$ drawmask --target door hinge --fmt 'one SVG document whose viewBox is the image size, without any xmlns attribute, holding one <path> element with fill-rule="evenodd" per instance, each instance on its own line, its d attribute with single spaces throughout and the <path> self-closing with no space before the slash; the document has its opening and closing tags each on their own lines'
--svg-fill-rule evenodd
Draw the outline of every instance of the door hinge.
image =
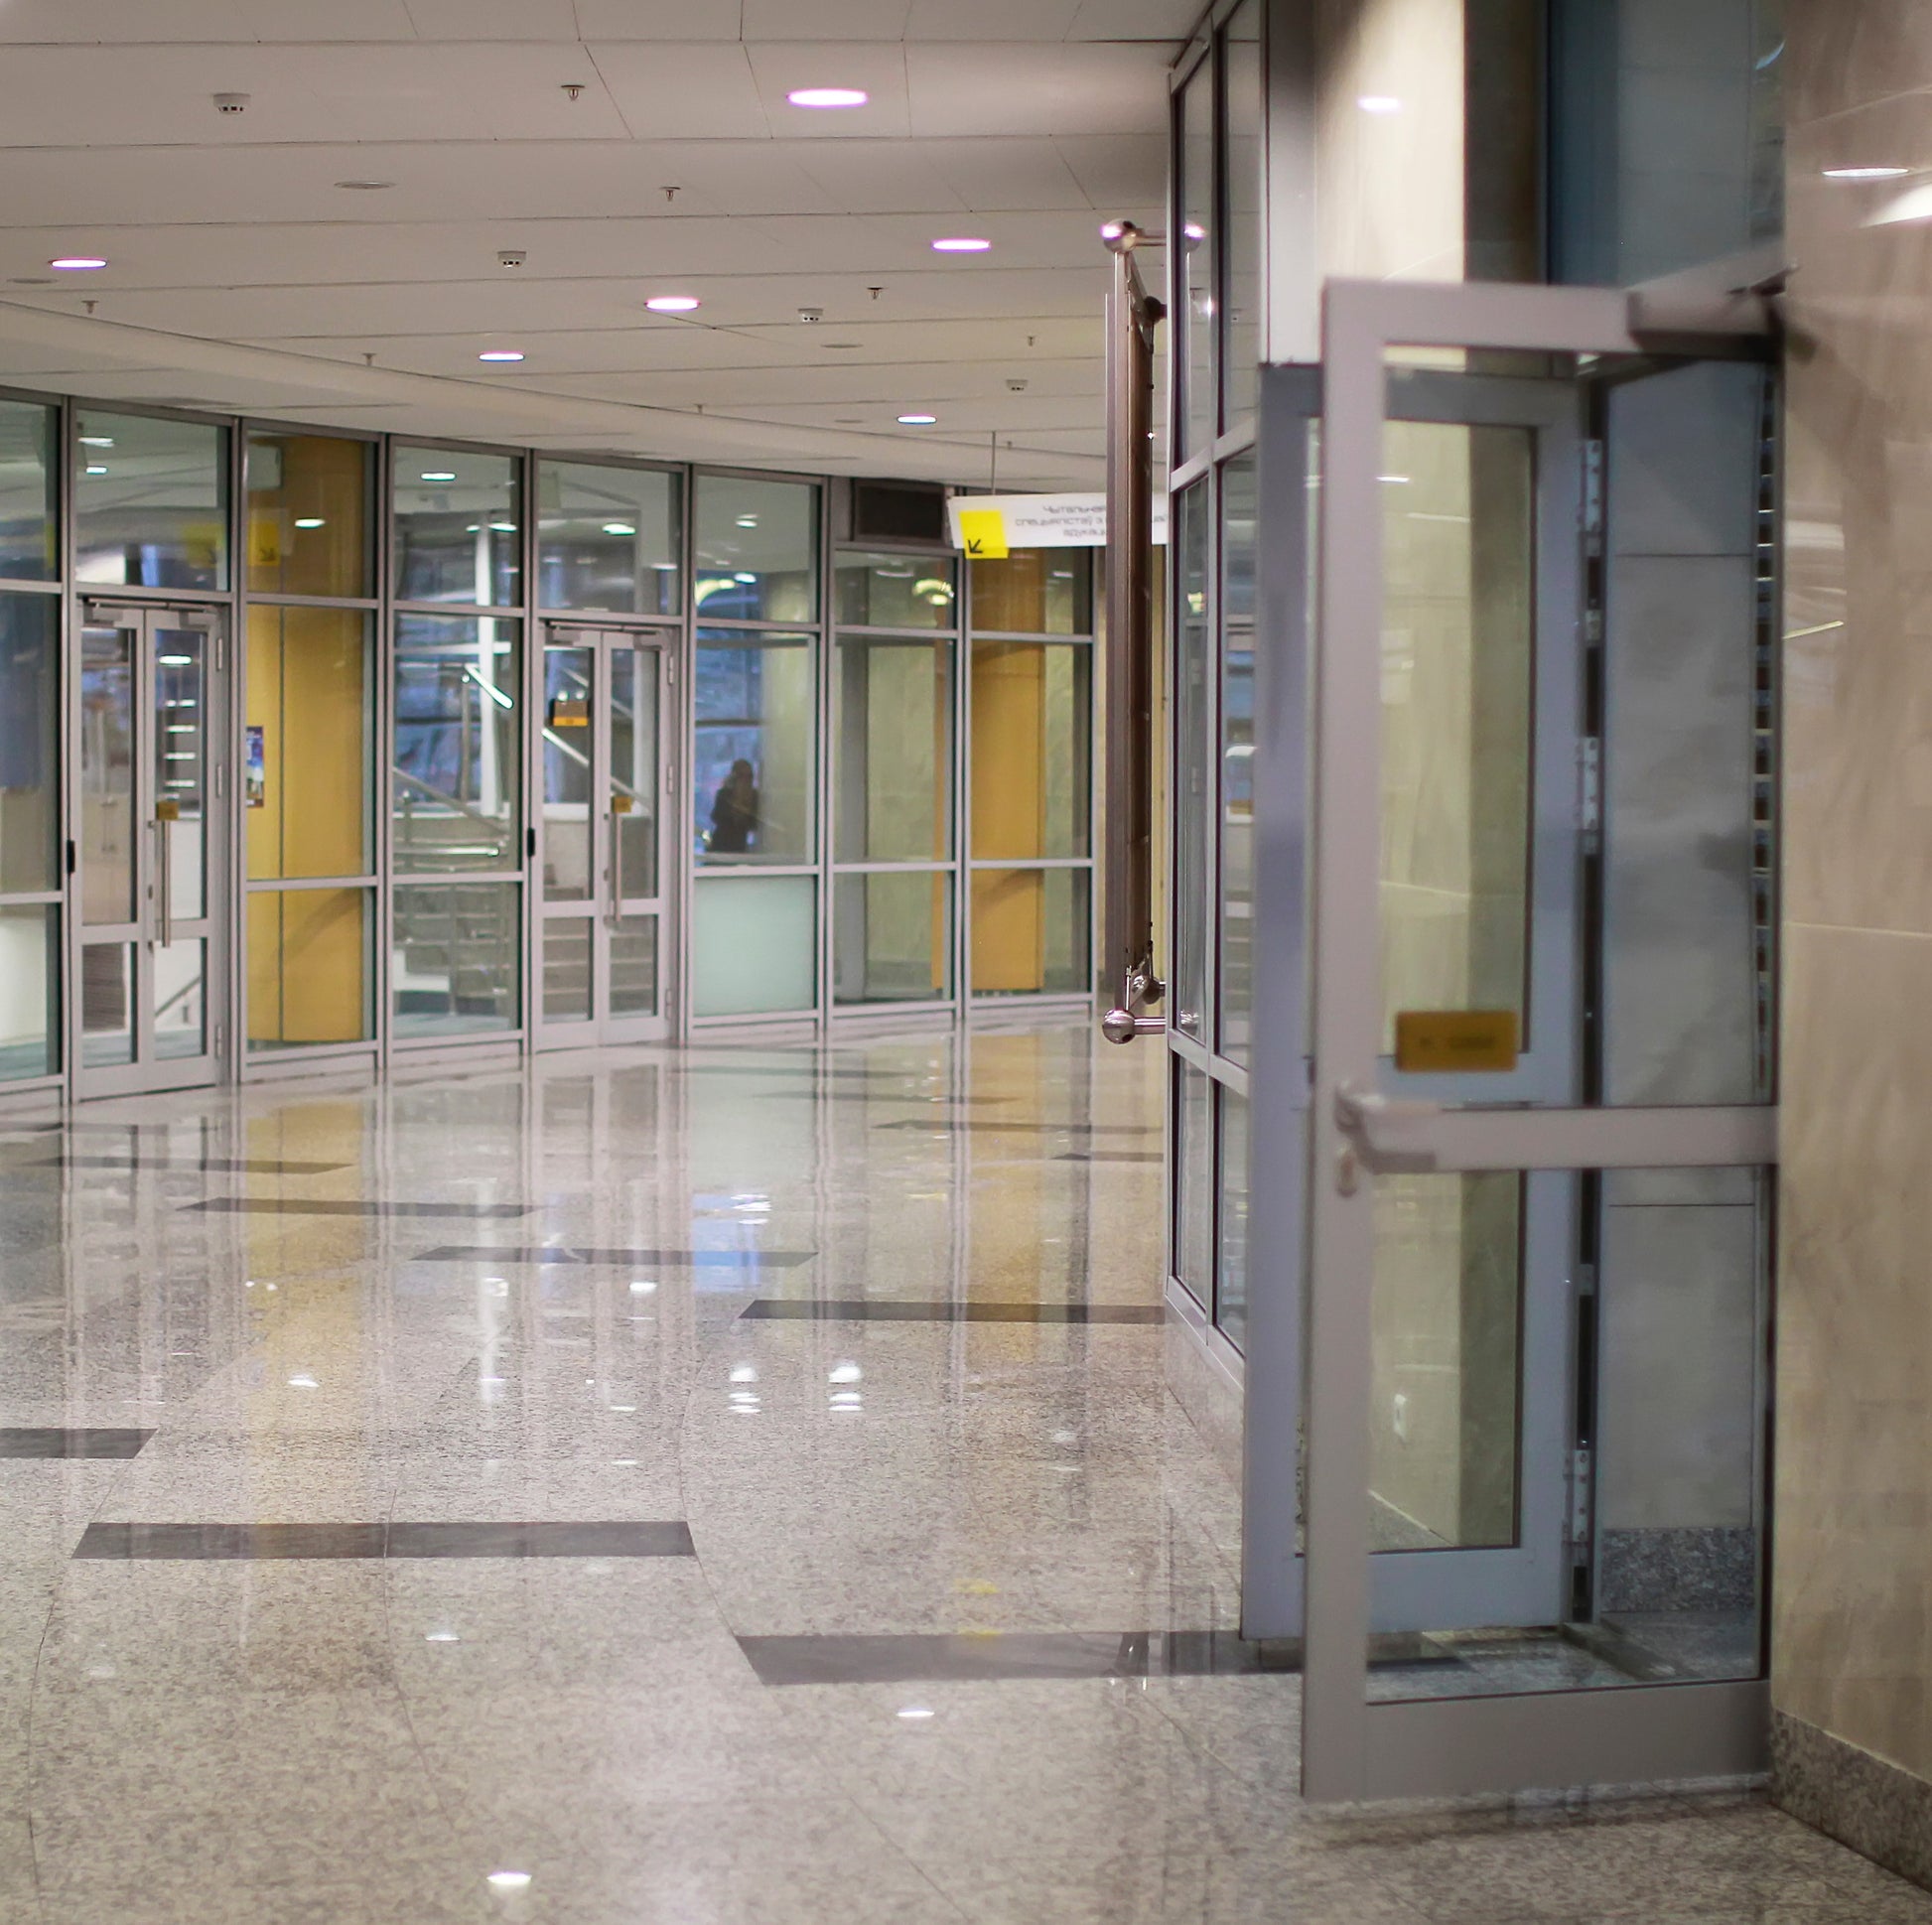
<svg viewBox="0 0 1932 1925">
<path fill-rule="evenodd" d="M 225 1058 L 226 1050 L 226 1034 L 224 1023 L 217 1023 L 214 1031 L 214 1053 L 217 1058 Z"/>
<path fill-rule="evenodd" d="M 1578 783 L 1577 826 L 1585 839 L 1587 853 L 1595 853 L 1601 829 L 1601 738 L 1589 735 L 1578 741 Z"/>
<path fill-rule="evenodd" d="M 1578 1446 L 1572 1451 L 1567 1542 L 1573 1547 L 1587 1547 L 1590 1541 L 1593 1503 L 1593 1454 L 1588 1446 Z"/>
<path fill-rule="evenodd" d="M 1602 552 L 1605 523 L 1604 477 L 1605 461 L 1605 444 L 1600 438 L 1588 438 L 1583 442 L 1583 529 L 1588 554 L 1596 555 Z"/>
<path fill-rule="evenodd" d="M 225 765 L 217 765 L 214 774 L 214 792 L 216 800 L 224 800 L 226 795 Z"/>
<path fill-rule="evenodd" d="M 676 793 L 676 773 L 674 765 L 667 762 L 664 771 L 664 791 L 667 795 Z"/>
</svg>

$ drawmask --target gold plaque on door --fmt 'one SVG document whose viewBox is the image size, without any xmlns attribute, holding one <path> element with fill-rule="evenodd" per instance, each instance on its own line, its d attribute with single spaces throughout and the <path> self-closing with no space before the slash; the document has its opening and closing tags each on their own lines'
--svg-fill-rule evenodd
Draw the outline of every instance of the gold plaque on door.
<svg viewBox="0 0 1932 1925">
<path fill-rule="evenodd" d="M 590 702 L 584 698 L 553 698 L 549 707 L 549 726 L 553 728 L 569 728 L 588 727 L 590 723 Z"/>
<path fill-rule="evenodd" d="M 634 797 L 624 794 L 613 796 L 612 803 L 612 814 L 621 816 L 634 812 Z"/>
<path fill-rule="evenodd" d="M 180 806 L 177 800 L 163 799 L 156 802 L 156 821 L 161 822 L 173 822 L 180 819 Z"/>
<path fill-rule="evenodd" d="M 1516 1012 L 1504 1011 L 1410 1011 L 1397 1013 L 1395 1060 L 1398 1071 L 1411 1073 L 1498 1072 L 1515 1069 L 1520 1053 Z"/>
</svg>

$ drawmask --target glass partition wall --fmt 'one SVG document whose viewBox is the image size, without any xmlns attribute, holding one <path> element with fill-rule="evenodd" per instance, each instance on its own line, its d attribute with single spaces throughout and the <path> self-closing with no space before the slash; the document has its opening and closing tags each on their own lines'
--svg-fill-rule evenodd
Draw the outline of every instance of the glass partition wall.
<svg viewBox="0 0 1932 1925">
<path fill-rule="evenodd" d="M 1181 237 L 1171 258 L 1173 367 L 1170 665 L 1174 706 L 1170 791 L 1172 850 L 1170 1030 L 1170 1273 L 1215 1344 L 1237 1355 L 1245 1348 L 1249 1036 L 1252 1005 L 1254 657 L 1257 482 L 1253 428 L 1261 337 L 1262 76 L 1260 0 L 1245 0 L 1222 13 L 1173 92 L 1172 232 Z"/>
<path fill-rule="evenodd" d="M 1084 550 L 1021 554 L 971 569 L 935 543 L 837 540 L 838 482 L 400 439 L 20 394 L 0 399 L 0 1103 L 212 1083 L 400 1050 L 607 1045 L 724 1024 L 955 1016 L 971 1006 L 1090 996 L 1093 560 Z"/>
</svg>

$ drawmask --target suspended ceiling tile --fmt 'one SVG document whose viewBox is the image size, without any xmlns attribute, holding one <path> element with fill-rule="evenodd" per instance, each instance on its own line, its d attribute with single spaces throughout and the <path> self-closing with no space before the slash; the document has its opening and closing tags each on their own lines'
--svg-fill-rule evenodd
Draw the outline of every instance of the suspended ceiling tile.
<svg viewBox="0 0 1932 1925">
<path fill-rule="evenodd" d="M 1064 40 L 1078 13 L 1080 0 L 913 0 L 904 37 L 914 41 L 948 41 L 975 40 L 1056 42 Z"/>
<path fill-rule="evenodd" d="M 743 0 L 742 32 L 747 41 L 817 39 L 836 41 L 897 40 L 902 36 L 912 0 Z"/>
<path fill-rule="evenodd" d="M 478 40 L 538 40 L 576 41 L 580 32 L 572 0 L 402 0 L 415 32 L 424 39 Z"/>
<path fill-rule="evenodd" d="M 1085 193 L 1051 140 L 1043 138 L 997 140 L 957 138 L 919 142 L 927 165 L 965 208 L 990 212 L 1078 209 L 1087 206 Z"/>
<path fill-rule="evenodd" d="M 771 132 L 744 47 L 734 43 L 633 44 L 611 42 L 592 47 L 598 71 L 633 138 L 658 140 L 682 138 L 768 138 Z"/>
<path fill-rule="evenodd" d="M 1109 218 L 1139 209 L 1147 222 L 1164 226 L 1167 189 L 1167 141 L 1160 133 L 1102 135 L 1072 135 L 1057 137 L 1054 144 L 1093 208 Z"/>
<path fill-rule="evenodd" d="M 403 0 L 329 0 L 326 6 L 311 0 L 13 0 L 0 13 L 0 44 L 219 42 L 413 39 L 414 29 Z"/>
<path fill-rule="evenodd" d="M 921 137 L 1147 132 L 1165 125 L 1169 51 L 1164 45 L 1016 46 L 1010 43 L 908 44 L 906 51 L 912 133 Z"/>
<path fill-rule="evenodd" d="M 1204 10 L 1197 0 L 1083 0 L 1066 37 L 1072 41 L 1140 40 L 1168 42 L 1172 53 L 1192 34 Z"/>
<path fill-rule="evenodd" d="M 738 41 L 742 32 L 742 0 L 574 0 L 580 32 L 587 41 L 631 40 L 655 43 L 670 41 Z"/>
</svg>

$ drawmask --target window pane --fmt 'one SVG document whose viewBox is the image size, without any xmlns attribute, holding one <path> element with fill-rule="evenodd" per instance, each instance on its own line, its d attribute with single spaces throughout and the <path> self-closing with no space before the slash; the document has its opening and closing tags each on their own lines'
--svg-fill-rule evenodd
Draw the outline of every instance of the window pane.
<svg viewBox="0 0 1932 1925">
<path fill-rule="evenodd" d="M 1182 89 L 1179 110 L 1179 200 L 1181 211 L 1181 246 L 1176 266 L 1181 282 L 1180 338 L 1183 447 L 1175 459 L 1184 460 L 1198 454 L 1213 441 L 1216 431 L 1215 345 L 1216 328 L 1214 288 L 1215 226 L 1212 59 L 1202 61 Z"/>
<path fill-rule="evenodd" d="M 251 1051 L 364 1040 L 371 1035 L 369 985 L 370 891 L 359 889 L 322 889 L 284 892 L 256 891 L 247 896 L 248 1040 Z"/>
<path fill-rule="evenodd" d="M 972 871 L 971 988 L 974 995 L 1084 994 L 1093 988 L 1088 927 L 1090 878 L 1086 869 L 1025 870 Z"/>
<path fill-rule="evenodd" d="M 976 633 L 1078 635 L 1092 633 L 1092 552 L 1082 549 L 1019 550 L 1002 560 L 976 560 L 971 563 L 971 622 Z"/>
<path fill-rule="evenodd" d="M 1260 347 L 1264 133 L 1260 10 L 1258 0 L 1244 0 L 1227 23 L 1224 54 L 1226 109 L 1226 217 L 1223 233 L 1226 261 L 1226 308 L 1223 334 L 1226 424 L 1231 430 L 1254 416 Z"/>
<path fill-rule="evenodd" d="M 248 876 L 253 880 L 355 876 L 370 873 L 371 706 L 370 646 L 371 617 L 358 611 L 253 606 L 248 615 L 245 698 L 244 786 Z"/>
<path fill-rule="evenodd" d="M 396 597 L 402 601 L 514 607 L 520 600 L 520 495 L 516 461 L 509 456 L 401 446 L 395 450 Z"/>
<path fill-rule="evenodd" d="M 811 484 L 703 474 L 696 481 L 695 549 L 698 613 L 709 619 L 808 622 L 817 619 L 817 489 Z"/>
<path fill-rule="evenodd" d="M 1219 1258 L 1214 1300 L 1216 1324 L 1239 1350 L 1246 1347 L 1248 1180 L 1248 1100 L 1231 1087 L 1218 1086 L 1221 1121 L 1219 1143 Z"/>
<path fill-rule="evenodd" d="M 1381 675 L 1381 969 L 1386 1048 L 1393 1049 L 1396 1016 L 1403 1011 L 1486 1010 L 1515 1012 L 1519 1036 L 1528 1034 L 1534 562 L 1534 444 L 1528 429 L 1390 421 L 1385 429 L 1382 515 L 1386 583 Z"/>
<path fill-rule="evenodd" d="M 951 994 L 949 897 L 951 879 L 947 872 L 902 872 L 838 877 L 834 894 L 835 1000 L 840 1003 L 941 1000 Z"/>
<path fill-rule="evenodd" d="M 815 728 L 813 649 L 809 636 L 701 630 L 696 665 L 696 754 L 694 791 L 696 847 L 700 861 L 717 864 L 798 864 L 811 860 L 811 790 Z"/>
<path fill-rule="evenodd" d="M 226 430 L 212 425 L 84 410 L 78 416 L 74 469 L 76 573 L 86 585 L 217 590 L 228 586 Z"/>
<path fill-rule="evenodd" d="M 56 464 L 57 410 L 36 403 L 0 401 L 0 577 L 41 581 L 56 579 L 59 570 L 56 536 Z"/>
<path fill-rule="evenodd" d="M 679 477 L 665 472 L 594 465 L 541 462 L 538 467 L 539 601 L 542 607 L 642 615 L 676 615 L 680 608 L 681 492 Z"/>
<path fill-rule="evenodd" d="M 397 621 L 393 789 L 395 867 L 402 871 L 441 872 L 520 867 L 518 688 L 520 684 L 520 623 L 504 619 L 404 615 Z"/>
<path fill-rule="evenodd" d="M 133 1062 L 134 1019 L 133 1001 L 135 944 L 91 943 L 82 948 L 80 991 L 81 1041 L 80 1062 L 87 1067 L 113 1066 Z"/>
<path fill-rule="evenodd" d="M 841 861 L 923 861 L 950 854 L 951 731 L 951 646 L 845 641 L 838 646 L 836 852 Z"/>
<path fill-rule="evenodd" d="M 542 984 L 543 1014 L 546 1022 L 589 1022 L 593 1013 L 594 925 L 588 917 L 546 917 L 542 924 Z"/>
<path fill-rule="evenodd" d="M 0 894 L 48 890 L 60 887 L 58 831 L 59 598 L 46 595 L 0 594 Z"/>
<path fill-rule="evenodd" d="M 956 564 L 950 556 L 899 555 L 888 553 L 846 553 L 837 562 L 838 621 L 844 625 L 930 629 L 952 628 L 956 619 Z"/>
<path fill-rule="evenodd" d="M 544 899 L 557 902 L 587 900 L 592 893 L 594 834 L 592 794 L 596 650 L 588 646 L 549 644 L 543 650 L 544 690 L 541 842 Z M 552 1000 L 546 980 L 546 1014 Z"/>
<path fill-rule="evenodd" d="M 1219 811 L 1221 914 L 1215 920 L 1220 958 L 1217 1002 L 1222 1052 L 1245 1061 L 1250 1031 L 1252 985 L 1254 672 L 1256 533 L 1256 474 L 1253 456 L 1245 455 L 1221 468 L 1222 522 L 1220 627 L 1220 780 Z"/>
<path fill-rule="evenodd" d="M 981 642 L 972 654 L 972 856 L 973 860 L 1086 856 L 1090 797 L 1090 651 L 1087 645 Z"/>
<path fill-rule="evenodd" d="M 1175 925 L 1172 1018 L 1179 1031 L 1197 1039 L 1204 1037 L 1209 903 L 1207 898 L 1210 688 L 1209 564 L 1210 542 L 1208 482 L 1203 478 L 1179 499 L 1176 519 L 1175 721 L 1173 787 Z"/>
<path fill-rule="evenodd" d="M 612 1016 L 651 1016 L 658 1012 L 658 918 L 652 914 L 623 915 L 612 929 L 609 960 L 609 1011 Z"/>
<path fill-rule="evenodd" d="M 396 1034 L 404 1036 L 448 1035 L 508 1031 L 517 1027 L 520 946 L 519 888 L 514 883 L 399 884 L 393 897 L 393 974 Z"/>
<path fill-rule="evenodd" d="M 83 924 L 95 925 L 123 924 L 135 920 L 135 804 L 134 742 L 138 724 L 135 709 L 135 628 L 87 625 L 81 635 L 80 810 L 79 835 Z"/>
<path fill-rule="evenodd" d="M 246 454 L 246 582 L 250 592 L 312 596 L 367 597 L 373 594 L 373 553 L 369 535 L 374 450 L 372 445 L 340 437 L 250 434 Z"/>
<path fill-rule="evenodd" d="M 697 1017 L 808 1012 L 816 1003 L 816 883 L 810 877 L 712 876 L 700 878 L 693 892 L 692 1006 Z"/>
<path fill-rule="evenodd" d="M 1173 1062 L 1174 1093 L 1173 1166 L 1175 1194 L 1173 1275 L 1203 1307 L 1213 1302 L 1215 1169 L 1212 1112 L 1213 1082 L 1206 1074 L 1176 1057 Z"/>
<path fill-rule="evenodd" d="M 201 938 L 183 938 L 149 951 L 152 974 L 155 1054 L 162 1059 L 193 1059 L 207 1053 L 207 941 Z"/>
<path fill-rule="evenodd" d="M 50 1075 L 59 1069 L 59 910 L 53 905 L 0 906 L 0 1082 Z"/>
</svg>

